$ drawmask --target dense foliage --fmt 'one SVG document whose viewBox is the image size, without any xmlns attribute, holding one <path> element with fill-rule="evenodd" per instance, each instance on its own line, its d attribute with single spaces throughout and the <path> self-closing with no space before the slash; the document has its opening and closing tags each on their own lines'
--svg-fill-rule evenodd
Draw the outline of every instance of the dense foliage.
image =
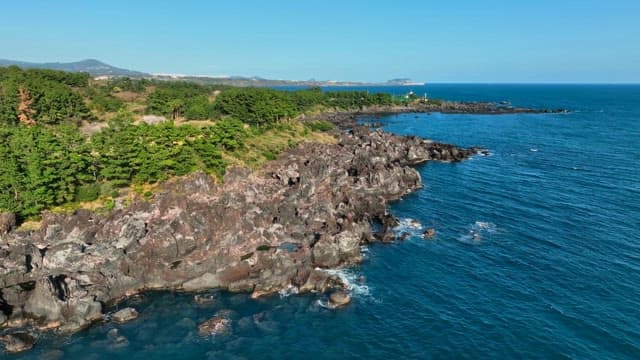
<svg viewBox="0 0 640 360">
<path fill-rule="evenodd" d="M 13 66 L 6 68 L 0 68 L 0 122 L 9 125 L 13 125 L 19 122 L 27 124 L 39 123 L 46 124 L 57 124 L 62 122 L 77 121 L 88 116 L 89 111 L 77 89 L 87 86 L 89 78 L 87 74 L 68 73 L 50 70 L 36 69 L 22 70 L 17 67 Z"/>
<path fill-rule="evenodd" d="M 152 183 L 168 179 L 169 177 L 183 175 L 199 169 L 220 174 L 224 172 L 224 163 L 221 157 L 220 149 L 236 149 L 241 146 L 244 135 L 244 129 L 232 120 L 224 120 L 208 128 L 198 129 L 191 126 L 176 126 L 171 122 L 154 125 L 135 125 L 125 114 L 111 121 L 110 126 L 92 137 L 91 142 L 94 149 L 98 181 L 108 181 L 117 186 L 123 186 L 133 183 Z"/>
<path fill-rule="evenodd" d="M 41 210 L 72 201 L 91 201 L 99 196 L 100 185 L 124 186 L 139 183 L 153 183 L 198 170 L 221 174 L 225 171 L 221 150 L 236 150 L 241 148 L 246 134 L 242 124 L 235 120 L 223 120 L 210 127 L 199 129 L 189 126 L 176 126 L 170 122 L 154 125 L 134 125 L 125 114 L 112 120 L 109 127 L 88 140 L 81 136 L 75 128 L 67 126 L 46 127 L 41 125 L 31 126 L 0 127 L 0 157 L 4 160 L 0 177 L 0 209 L 12 211 L 24 217 L 38 215 Z"/>
<path fill-rule="evenodd" d="M 147 97 L 147 111 L 153 114 L 162 115 L 174 119 L 184 116 L 187 120 L 216 118 L 218 114 L 212 102 L 209 97 L 213 90 L 213 86 L 205 86 L 187 82 L 164 82 L 156 85 L 156 89 Z"/>
<path fill-rule="evenodd" d="M 377 105 L 391 105 L 394 100 L 390 94 L 380 93 L 372 94 L 368 92 L 341 91 L 333 92 L 322 92 L 320 88 L 315 88 L 293 91 L 282 91 L 264 88 L 232 88 L 222 92 L 216 100 L 215 106 L 222 114 L 229 115 L 241 119 L 249 124 L 261 126 L 275 123 L 281 119 L 289 118 L 318 106 L 326 106 L 338 109 L 361 109 L 366 106 Z"/>
<path fill-rule="evenodd" d="M 0 156 L 3 160 L 2 169 L 0 173 L 0 209 L 13 211 L 25 217 L 37 215 L 43 209 L 74 200 L 78 186 L 95 181 L 95 168 L 89 145 L 76 129 L 68 126 L 59 126 L 51 128 L 38 125 L 32 126 L 0 127 Z"/>
</svg>

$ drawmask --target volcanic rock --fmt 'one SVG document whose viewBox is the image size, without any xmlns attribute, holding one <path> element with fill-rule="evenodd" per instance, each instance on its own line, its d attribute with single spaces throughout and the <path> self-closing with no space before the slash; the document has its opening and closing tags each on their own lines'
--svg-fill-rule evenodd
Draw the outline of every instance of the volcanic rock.
<svg viewBox="0 0 640 360">
<path fill-rule="evenodd" d="M 351 300 L 351 298 L 348 292 L 339 290 L 339 291 L 334 292 L 330 295 L 329 302 L 329 307 L 334 308 L 340 307 L 345 305 L 349 303 Z"/>
<path fill-rule="evenodd" d="M 227 318 L 219 315 L 214 317 L 202 323 L 198 327 L 199 333 L 204 336 L 209 335 L 214 335 L 228 333 L 230 329 L 231 320 Z"/>
<path fill-rule="evenodd" d="M 138 313 L 134 308 L 128 307 L 118 311 L 111 316 L 112 320 L 116 322 L 122 323 L 130 321 L 135 319 L 138 317 Z"/>
<path fill-rule="evenodd" d="M 273 293 L 281 290 L 320 291 L 341 287 L 341 281 L 322 274 L 323 270 L 361 262 L 360 245 L 373 241 L 372 221 L 383 223 L 382 239 L 393 240 L 392 228 L 398 221 L 386 212 L 387 204 L 422 186 L 420 174 L 410 166 L 432 160 L 458 161 L 475 154 L 477 149 L 464 149 L 415 137 L 403 137 L 356 126 L 338 136 L 337 144 L 303 144 L 286 152 L 256 171 L 240 167 L 228 167 L 222 183 L 201 172 L 164 183 L 150 200 L 136 199 L 128 206 L 103 215 L 81 210 L 68 214 L 44 213 L 40 230 L 29 232 L 11 230 L 13 225 L 1 227 L 9 233 L 0 234 L 0 311 L 10 318 L 1 327 L 32 325 L 36 328 L 57 328 L 70 332 L 76 331 L 101 318 L 104 304 L 109 306 L 143 291 L 155 289 L 197 291 L 220 289 L 236 292 Z M 211 325 L 226 327 L 229 321 L 216 320 Z M 125 316 L 114 314 L 113 319 L 130 319 L 134 311 Z"/>
<path fill-rule="evenodd" d="M 22 332 L 1 336 L 0 337 L 0 343 L 4 343 L 6 351 L 9 353 L 15 353 L 25 351 L 30 349 L 36 344 L 36 339 L 31 335 L 27 333 Z"/>
<path fill-rule="evenodd" d="M 16 217 L 14 213 L 10 212 L 3 212 L 1 213 L 0 214 L 0 234 L 5 234 L 9 232 L 14 229 L 15 229 L 16 225 Z"/>
<path fill-rule="evenodd" d="M 425 239 L 430 239 L 434 237 L 436 233 L 436 230 L 433 228 L 429 228 L 424 231 L 423 235 Z"/>
</svg>

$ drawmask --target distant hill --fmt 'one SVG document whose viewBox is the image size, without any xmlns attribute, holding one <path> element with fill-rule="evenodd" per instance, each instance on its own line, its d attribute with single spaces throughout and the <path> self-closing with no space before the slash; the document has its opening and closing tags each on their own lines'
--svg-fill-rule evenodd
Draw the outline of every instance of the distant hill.
<svg viewBox="0 0 640 360">
<path fill-rule="evenodd" d="M 59 62 L 45 63 L 36 63 L 12 60 L 0 59 L 0 66 L 6 66 L 15 65 L 24 68 L 38 68 L 58 70 L 73 72 L 86 72 L 93 76 L 117 76 L 140 77 L 146 77 L 151 75 L 146 73 L 115 67 L 94 59 L 90 59 L 74 62 L 63 63 Z"/>
<path fill-rule="evenodd" d="M 252 77 L 234 76 L 226 76 L 220 77 L 162 74 L 152 74 L 115 67 L 94 59 L 88 59 L 80 61 L 64 63 L 59 62 L 41 63 L 36 63 L 12 60 L 0 59 L 0 66 L 8 66 L 15 65 L 22 68 L 37 68 L 57 70 L 72 72 L 85 72 L 95 77 L 104 76 L 142 78 L 161 80 L 178 80 L 189 81 L 204 84 L 215 84 L 245 87 L 245 86 L 264 87 L 287 86 L 352 86 L 375 85 L 381 86 L 416 85 L 421 85 L 424 83 L 413 83 L 410 79 L 404 78 L 393 79 L 383 83 L 350 82 L 307 80 L 300 81 L 296 80 L 280 80 L 266 79 L 256 76 Z"/>
</svg>

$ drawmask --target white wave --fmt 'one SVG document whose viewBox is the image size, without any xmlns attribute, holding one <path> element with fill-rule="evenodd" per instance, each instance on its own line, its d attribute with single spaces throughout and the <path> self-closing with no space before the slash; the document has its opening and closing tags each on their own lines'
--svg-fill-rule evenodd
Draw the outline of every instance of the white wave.
<svg viewBox="0 0 640 360">
<path fill-rule="evenodd" d="M 395 234 L 399 237 L 406 233 L 413 237 L 414 236 L 421 236 L 424 231 L 423 225 L 418 221 L 414 219 L 408 218 L 404 218 L 399 220 L 399 224 L 392 229 Z"/>
<path fill-rule="evenodd" d="M 282 298 L 297 294 L 299 293 L 299 288 L 290 284 L 286 288 L 279 290 L 278 293 L 280 296 Z"/>
<path fill-rule="evenodd" d="M 538 152 L 538 149 L 536 148 L 530 148 L 530 151 L 533 152 Z"/>
<path fill-rule="evenodd" d="M 324 270 L 327 274 L 339 277 L 346 286 L 346 290 L 347 290 L 353 295 L 365 297 L 370 296 L 370 287 L 361 281 L 361 275 L 351 268 L 345 268 L 343 269 L 326 269 Z"/>
<path fill-rule="evenodd" d="M 485 237 L 485 235 L 489 235 L 496 233 L 497 229 L 496 225 L 490 222 L 481 221 L 477 221 L 473 224 L 472 224 L 466 234 L 461 235 L 458 240 L 464 243 L 475 244 L 481 242 Z"/>
<path fill-rule="evenodd" d="M 496 230 L 496 225 L 490 222 L 476 221 L 472 226 L 473 229 L 484 230 L 488 232 L 495 232 Z"/>
<path fill-rule="evenodd" d="M 327 300 L 318 299 L 316 302 L 317 305 L 321 307 L 326 309 L 330 309 L 331 308 Z"/>
</svg>

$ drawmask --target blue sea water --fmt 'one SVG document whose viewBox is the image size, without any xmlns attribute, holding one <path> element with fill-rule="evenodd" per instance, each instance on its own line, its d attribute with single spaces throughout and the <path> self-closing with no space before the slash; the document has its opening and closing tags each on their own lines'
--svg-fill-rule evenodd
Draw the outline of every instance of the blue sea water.
<svg viewBox="0 0 640 360">
<path fill-rule="evenodd" d="M 47 334 L 32 351 L 15 357 L 0 353 L 0 358 L 23 359 L 251 359 L 448 358 L 640 359 L 640 85 L 454 85 L 384 88 L 399 93 L 410 90 L 433 97 L 463 100 L 510 101 L 513 105 L 570 109 L 569 114 L 519 115 L 478 115 L 402 114 L 377 119 L 387 131 L 420 136 L 464 146 L 485 146 L 491 153 L 457 164 L 431 163 L 418 167 L 426 187 L 391 205 L 390 211 L 403 221 L 397 232 L 407 231 L 417 235 L 393 245 L 368 245 L 362 265 L 340 272 L 353 283 L 353 302 L 344 309 L 330 311 L 319 305 L 319 295 L 294 295 L 253 300 L 242 294 L 215 293 L 216 303 L 198 306 L 189 294 L 153 293 L 128 302 L 141 312 L 138 320 L 120 325 L 105 322 L 68 338 Z M 221 309 L 232 309 L 232 331 L 229 335 L 205 338 L 197 336 L 197 325 Z M 115 327 L 128 341 L 118 344 L 106 334 Z M 419 236 L 424 227 L 434 227 L 437 235 L 429 241 Z M 364 285 L 355 281 L 358 275 L 367 277 Z"/>
</svg>

